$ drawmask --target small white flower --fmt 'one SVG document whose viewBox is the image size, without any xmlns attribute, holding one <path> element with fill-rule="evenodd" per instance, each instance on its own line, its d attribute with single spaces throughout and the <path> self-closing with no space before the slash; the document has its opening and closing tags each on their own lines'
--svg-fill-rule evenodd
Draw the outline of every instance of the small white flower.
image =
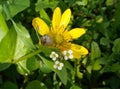
<svg viewBox="0 0 120 89">
<path fill-rule="evenodd" d="M 73 57 L 73 51 L 71 50 L 67 50 L 63 51 L 64 59 L 66 60 L 74 58 Z"/>
<path fill-rule="evenodd" d="M 65 65 L 61 62 L 57 61 L 55 61 L 55 63 L 53 67 L 56 69 L 61 70 L 63 69 L 61 68 Z"/>
<path fill-rule="evenodd" d="M 50 58 L 52 58 L 53 62 L 54 61 L 60 56 L 58 54 L 53 51 L 52 53 L 51 51 Z"/>
</svg>

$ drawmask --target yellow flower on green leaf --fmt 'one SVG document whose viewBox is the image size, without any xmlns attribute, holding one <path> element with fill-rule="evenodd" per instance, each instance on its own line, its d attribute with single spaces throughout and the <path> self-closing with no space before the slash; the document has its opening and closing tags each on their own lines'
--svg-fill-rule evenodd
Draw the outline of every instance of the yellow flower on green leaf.
<svg viewBox="0 0 120 89">
<path fill-rule="evenodd" d="M 61 11 L 59 7 L 55 8 L 55 9 L 53 13 L 52 24 L 52 25 L 50 28 L 41 18 L 37 17 L 33 19 L 32 23 L 33 27 L 37 30 L 39 34 L 43 36 L 41 39 L 40 44 L 46 45 L 51 47 L 55 47 L 62 51 L 63 52 L 65 50 L 72 50 L 73 52 L 74 59 L 75 58 L 80 58 L 80 57 L 88 54 L 88 50 L 84 47 L 80 45 L 75 44 L 74 45 L 71 41 L 78 38 L 84 34 L 86 33 L 86 29 L 84 28 L 76 28 L 69 30 L 68 31 L 67 27 L 70 21 L 71 15 L 71 11 L 72 10 L 68 9 L 63 12 L 63 14 L 61 14 Z"/>
</svg>

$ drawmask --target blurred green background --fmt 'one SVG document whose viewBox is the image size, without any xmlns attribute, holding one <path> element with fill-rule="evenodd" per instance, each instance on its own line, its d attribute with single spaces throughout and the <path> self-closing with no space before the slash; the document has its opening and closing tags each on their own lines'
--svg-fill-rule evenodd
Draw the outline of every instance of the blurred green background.
<svg viewBox="0 0 120 89">
<path fill-rule="evenodd" d="M 120 89 L 120 27 L 120 0 L 0 0 L 0 89 Z M 33 18 L 37 17 L 41 17 L 44 21 L 50 25 L 53 11 L 58 5 L 61 9 L 63 13 L 67 8 L 70 8 L 72 12 L 71 22 L 69 24 L 69 28 L 81 27 L 85 27 L 87 30 L 86 34 L 80 38 L 73 41 L 74 43 L 79 44 L 85 46 L 89 50 L 89 54 L 86 57 L 79 61 L 75 61 L 75 63 L 79 63 L 79 66 L 70 61 L 65 63 L 66 67 L 63 71 L 57 71 L 52 68 L 52 62 L 47 60 L 47 58 L 42 57 L 34 56 L 36 54 L 40 52 L 36 51 L 36 46 L 39 40 L 33 27 L 32 26 L 32 22 Z M 49 51 L 53 50 L 51 49 L 47 50 L 47 48 L 40 47 L 41 51 L 44 50 L 42 56 L 47 52 L 48 54 L 44 56 L 50 56 L 49 55 Z M 21 60 L 20 62 L 14 61 L 15 58 Z M 29 56 L 24 56 L 27 55 Z"/>
</svg>

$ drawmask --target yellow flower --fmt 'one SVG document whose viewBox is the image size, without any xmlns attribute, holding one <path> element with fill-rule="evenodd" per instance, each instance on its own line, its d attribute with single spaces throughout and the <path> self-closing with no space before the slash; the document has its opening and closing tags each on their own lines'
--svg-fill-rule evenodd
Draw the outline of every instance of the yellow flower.
<svg viewBox="0 0 120 89">
<path fill-rule="evenodd" d="M 52 21 L 52 25 L 53 26 L 49 27 L 48 26 L 41 18 L 37 17 L 33 19 L 32 23 L 33 27 L 37 30 L 39 34 L 43 36 L 41 39 L 40 44 L 46 45 L 51 47 L 55 47 L 61 50 L 62 51 L 66 50 L 70 50 L 70 48 L 73 52 L 74 59 L 75 58 L 79 58 L 84 55 L 88 54 L 88 50 L 84 47 L 80 45 L 73 44 L 70 42 L 74 39 L 77 39 L 78 38 L 84 34 L 85 34 L 86 30 L 85 28 L 75 28 L 71 30 L 66 29 L 68 24 L 69 24 L 71 15 L 71 10 L 69 9 L 65 10 L 63 14 L 61 14 L 61 11 L 59 7 L 58 7 L 54 10 L 53 15 Z"/>
</svg>

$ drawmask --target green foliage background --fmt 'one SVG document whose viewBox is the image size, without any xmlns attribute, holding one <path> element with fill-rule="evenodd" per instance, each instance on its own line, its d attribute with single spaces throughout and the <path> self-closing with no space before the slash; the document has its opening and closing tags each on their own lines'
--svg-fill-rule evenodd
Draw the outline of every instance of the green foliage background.
<svg viewBox="0 0 120 89">
<path fill-rule="evenodd" d="M 0 89 L 120 89 L 120 31 L 120 0 L 0 0 Z M 72 12 L 71 22 L 69 23 L 70 28 L 79 27 L 84 27 L 87 29 L 87 33 L 80 38 L 73 42 L 77 44 L 84 45 L 89 50 L 89 54 L 85 57 L 80 60 L 74 60 L 74 62 L 70 61 L 64 63 L 65 67 L 60 71 L 53 69 L 53 62 L 48 58 L 51 51 L 57 49 L 49 49 L 43 46 L 38 47 L 38 43 L 39 39 L 38 39 L 35 31 L 32 26 L 32 19 L 36 17 L 40 17 L 45 20 L 50 26 L 50 21 L 52 17 L 53 9 L 58 6 L 61 8 L 62 12 L 68 8 L 70 8 Z"/>
</svg>

